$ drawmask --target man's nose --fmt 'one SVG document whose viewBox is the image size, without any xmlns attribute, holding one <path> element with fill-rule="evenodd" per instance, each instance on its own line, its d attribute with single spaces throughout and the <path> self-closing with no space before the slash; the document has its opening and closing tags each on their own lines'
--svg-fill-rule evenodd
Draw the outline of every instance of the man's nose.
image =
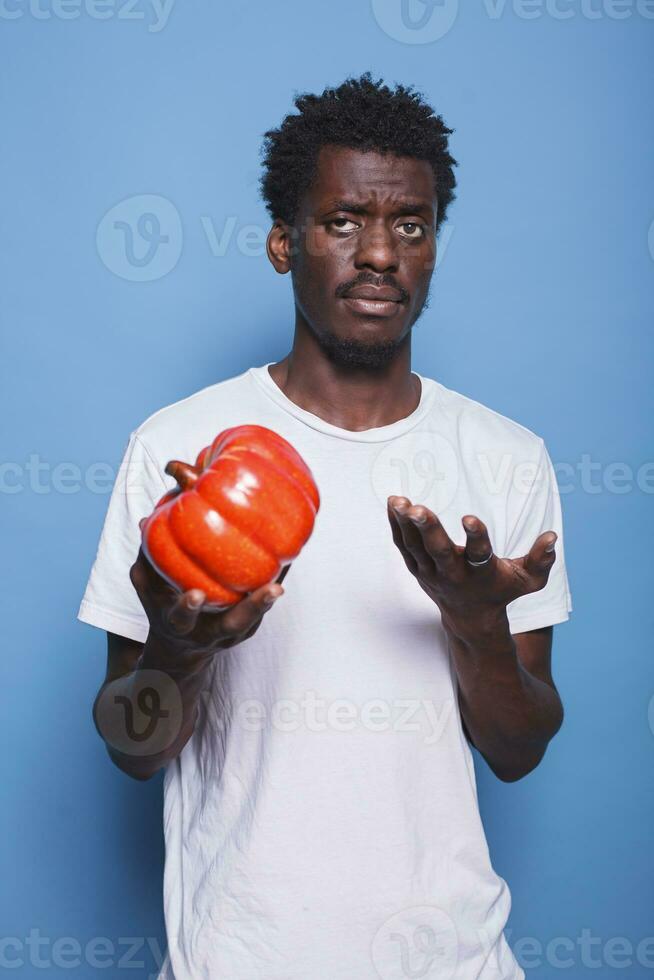
<svg viewBox="0 0 654 980">
<path fill-rule="evenodd" d="M 392 232 L 383 222 L 375 223 L 365 229 L 358 237 L 355 259 L 356 268 L 368 267 L 378 272 L 393 271 L 397 270 L 398 264 L 396 249 L 397 245 Z"/>
</svg>

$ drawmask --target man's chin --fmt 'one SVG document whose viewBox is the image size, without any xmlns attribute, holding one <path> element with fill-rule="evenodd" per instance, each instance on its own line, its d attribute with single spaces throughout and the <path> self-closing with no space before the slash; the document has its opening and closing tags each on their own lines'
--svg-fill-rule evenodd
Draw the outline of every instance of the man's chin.
<svg viewBox="0 0 654 980">
<path fill-rule="evenodd" d="M 366 341 L 350 338 L 339 338 L 328 333 L 317 336 L 320 346 L 333 363 L 343 367 L 375 369 L 386 366 L 397 356 L 398 352 L 406 341 L 406 337 L 398 340 L 376 341 L 372 340 Z"/>
</svg>

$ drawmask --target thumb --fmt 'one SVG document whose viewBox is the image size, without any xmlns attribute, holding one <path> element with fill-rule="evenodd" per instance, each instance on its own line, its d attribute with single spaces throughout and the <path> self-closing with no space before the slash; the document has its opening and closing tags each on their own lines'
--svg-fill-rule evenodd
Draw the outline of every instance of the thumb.
<svg viewBox="0 0 654 980">
<path fill-rule="evenodd" d="M 531 574 L 537 576 L 548 575 L 551 568 L 556 558 L 555 546 L 557 539 L 556 533 L 552 531 L 548 531 L 542 533 L 535 541 L 525 559 L 524 564 L 527 571 Z"/>
</svg>

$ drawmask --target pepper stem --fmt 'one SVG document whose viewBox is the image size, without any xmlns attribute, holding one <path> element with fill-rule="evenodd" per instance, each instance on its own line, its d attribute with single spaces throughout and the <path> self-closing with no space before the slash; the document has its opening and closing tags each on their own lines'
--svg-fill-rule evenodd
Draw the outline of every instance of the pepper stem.
<svg viewBox="0 0 654 980">
<path fill-rule="evenodd" d="M 165 472 L 174 478 L 182 491 L 192 488 L 197 481 L 199 474 L 197 468 L 190 464 L 177 460 L 170 460 L 165 467 Z"/>
</svg>

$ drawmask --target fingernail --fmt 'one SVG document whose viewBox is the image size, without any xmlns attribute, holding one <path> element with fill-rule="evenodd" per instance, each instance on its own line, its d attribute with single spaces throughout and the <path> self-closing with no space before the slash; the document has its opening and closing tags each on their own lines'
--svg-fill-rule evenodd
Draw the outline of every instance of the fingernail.
<svg viewBox="0 0 654 980">
<path fill-rule="evenodd" d="M 550 553 L 554 551 L 556 543 L 556 539 L 554 539 L 551 543 L 546 546 L 545 551 Z"/>
<path fill-rule="evenodd" d="M 197 608 L 201 607 L 204 601 L 204 595 L 191 594 L 189 595 L 188 604 L 193 608 Z"/>
<path fill-rule="evenodd" d="M 417 516 L 411 516 L 410 519 L 414 524 L 423 525 L 426 521 L 426 515 L 419 515 Z"/>
<path fill-rule="evenodd" d="M 473 521 L 464 521 L 464 525 L 466 529 L 467 530 L 473 532 L 476 530 L 476 523 Z"/>
<path fill-rule="evenodd" d="M 264 597 L 263 602 L 265 606 L 270 606 L 276 601 L 279 596 L 276 594 L 269 594 Z"/>
</svg>

